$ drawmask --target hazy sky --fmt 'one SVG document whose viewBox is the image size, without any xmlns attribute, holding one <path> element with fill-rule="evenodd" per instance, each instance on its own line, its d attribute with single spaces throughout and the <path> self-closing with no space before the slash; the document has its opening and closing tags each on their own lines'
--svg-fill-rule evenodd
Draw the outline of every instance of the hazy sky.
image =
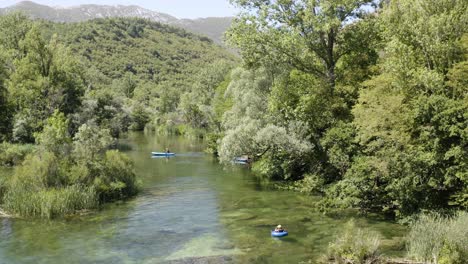
<svg viewBox="0 0 468 264">
<path fill-rule="evenodd" d="M 45 0 L 32 0 L 34 2 L 51 6 L 74 6 L 84 4 L 113 5 L 137 5 L 149 9 L 165 13 L 180 18 L 193 18 L 215 16 L 233 16 L 236 12 L 234 8 L 230 5 L 228 0 L 138 0 L 134 1 L 118 0 L 59 0 L 55 1 Z M 22 1 L 20 0 L 0 0 L 0 7 L 4 7 L 9 6 Z"/>
</svg>

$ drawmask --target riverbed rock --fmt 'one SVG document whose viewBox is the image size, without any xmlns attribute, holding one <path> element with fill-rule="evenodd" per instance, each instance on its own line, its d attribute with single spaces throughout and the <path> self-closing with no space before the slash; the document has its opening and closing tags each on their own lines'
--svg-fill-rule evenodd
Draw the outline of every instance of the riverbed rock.
<svg viewBox="0 0 468 264">
<path fill-rule="evenodd" d="M 235 263 L 232 256 L 211 256 L 209 257 L 193 257 L 174 260 L 171 260 L 163 262 L 156 262 L 154 263 L 171 264 L 220 264 Z"/>
</svg>

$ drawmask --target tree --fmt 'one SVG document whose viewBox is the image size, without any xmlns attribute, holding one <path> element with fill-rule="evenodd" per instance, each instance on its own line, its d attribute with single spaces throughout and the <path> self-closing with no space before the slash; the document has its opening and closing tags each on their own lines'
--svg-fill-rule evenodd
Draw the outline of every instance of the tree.
<svg viewBox="0 0 468 264">
<path fill-rule="evenodd" d="M 230 42 L 240 48 L 241 52 L 246 63 L 251 66 L 261 64 L 266 65 L 277 62 L 286 63 L 301 71 L 312 74 L 328 81 L 330 94 L 334 93 L 336 82 L 336 66 L 341 58 L 356 48 L 351 40 L 356 37 L 353 33 L 354 24 L 363 14 L 361 7 L 373 1 L 367 0 L 314 1 L 298 0 L 265 1 L 260 0 L 232 0 L 231 2 L 244 10 L 234 23 L 228 34 Z"/>
<path fill-rule="evenodd" d="M 30 133 L 37 132 L 41 130 L 45 120 L 54 113 L 57 109 L 67 115 L 76 112 L 81 103 L 81 97 L 83 93 L 83 85 L 82 70 L 81 66 L 75 58 L 71 55 L 70 51 L 58 43 L 56 35 L 48 43 L 42 36 L 38 25 L 34 25 L 21 42 L 20 46 L 25 52 L 25 56 L 14 61 L 14 69 L 9 78 L 7 84 L 9 96 L 12 104 L 16 113 L 15 122 L 15 127 L 20 127 L 21 122 L 26 122 L 25 126 L 31 129 Z M 27 139 L 32 137 L 25 135 L 18 138 Z"/>
<path fill-rule="evenodd" d="M 56 110 L 52 116 L 47 119 L 47 122 L 42 132 L 35 135 L 36 141 L 43 149 L 43 151 L 47 151 L 52 153 L 58 157 L 66 156 L 70 152 L 71 148 L 71 139 L 70 135 L 68 131 L 69 127 L 69 121 L 64 114 Z"/>
<path fill-rule="evenodd" d="M 3 141 L 10 137 L 11 131 L 11 124 L 13 116 L 13 112 L 10 104 L 8 99 L 8 94 L 7 90 L 5 86 L 5 82 L 8 75 L 6 67 L 6 59 L 7 61 L 6 55 L 1 48 L 2 47 L 0 44 L 0 141 Z"/>
<path fill-rule="evenodd" d="M 16 58 L 20 58 L 24 56 L 26 52 L 21 48 L 21 43 L 25 38 L 27 34 L 30 30 L 33 23 L 27 17 L 27 16 L 19 12 L 9 12 L 9 13 L 0 17 L 0 28 L 2 29 L 0 33 L 0 44 L 12 57 Z"/>
<path fill-rule="evenodd" d="M 467 1 L 435 0 L 424 1 L 396 0 L 384 5 L 379 17 L 382 34 L 385 43 L 379 68 L 379 74 L 364 82 L 358 101 L 352 112 L 354 116 L 355 140 L 359 151 L 354 153 L 353 162 L 344 174 L 343 180 L 332 185 L 327 192 L 330 201 L 338 206 L 363 208 L 390 212 L 400 216 L 412 214 L 422 209 L 441 209 L 449 206 L 466 207 L 467 165 L 467 146 L 468 106 L 466 102 L 466 88 L 462 80 L 466 70 L 465 65 L 467 51 L 465 43 L 466 36 Z"/>
<path fill-rule="evenodd" d="M 73 139 L 73 155 L 75 159 L 78 163 L 86 162 L 93 163 L 98 155 L 103 154 L 110 146 L 113 142 L 113 140 L 108 129 L 101 129 L 93 124 L 83 124 L 78 130 L 76 134 Z"/>
</svg>

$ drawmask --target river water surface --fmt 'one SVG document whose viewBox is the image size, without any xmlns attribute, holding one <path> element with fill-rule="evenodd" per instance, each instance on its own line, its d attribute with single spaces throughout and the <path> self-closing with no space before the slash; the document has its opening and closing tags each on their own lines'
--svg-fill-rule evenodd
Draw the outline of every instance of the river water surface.
<svg viewBox="0 0 468 264">
<path fill-rule="evenodd" d="M 97 212 L 64 220 L 45 221 L 41 220 L 0 219 L 0 263 L 170 263 L 313 263 L 326 252 L 326 248 L 347 221 L 354 218 L 357 225 L 377 231 L 382 235 L 384 254 L 391 256 L 401 255 L 404 249 L 402 239 L 405 229 L 399 225 L 374 217 L 360 217 L 351 213 L 341 213 L 337 215 L 324 215 L 312 209 L 317 199 L 292 192 L 275 190 L 259 183 L 247 168 L 240 166 L 224 168 L 210 155 L 203 153 L 203 142 L 179 137 L 165 137 L 133 133 L 121 142 L 122 148 L 135 162 L 137 175 L 141 180 L 142 191 L 136 198 L 125 202 L 109 205 Z M 287 228 L 290 236 L 280 239 L 272 238 L 269 231 L 279 223 Z M 150 151 L 162 151 L 167 147 L 180 155 L 173 158 L 151 158 Z"/>
</svg>

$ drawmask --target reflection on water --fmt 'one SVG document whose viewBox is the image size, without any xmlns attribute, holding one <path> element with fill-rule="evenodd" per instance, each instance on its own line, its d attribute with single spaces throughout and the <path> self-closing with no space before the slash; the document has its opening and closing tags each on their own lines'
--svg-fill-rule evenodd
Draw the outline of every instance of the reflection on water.
<svg viewBox="0 0 468 264">
<path fill-rule="evenodd" d="M 194 259 L 202 261 L 206 258 L 214 263 L 220 261 L 227 263 L 296 263 L 312 259 L 321 255 L 334 235 L 351 216 L 342 214 L 332 217 L 322 215 L 312 210 L 316 198 L 299 195 L 295 193 L 265 189 L 254 178 L 247 169 L 241 167 L 223 168 L 209 155 L 204 155 L 202 142 L 182 138 L 146 136 L 136 132 L 122 142 L 123 148 L 135 162 L 137 173 L 142 180 L 143 192 L 132 200 L 107 206 L 100 211 L 88 215 L 56 221 L 34 221 L 1 219 L 0 240 L 0 263 L 189 263 Z M 385 237 L 386 254 L 398 254 L 401 245 L 400 236 L 405 231 L 402 227 L 374 218 L 356 218 L 357 224 L 380 232 Z M 275 239 L 270 237 L 270 230 L 279 223 L 285 226 L 291 234 L 287 238 Z M 177 157 L 152 159 L 150 151 L 161 151 L 167 147 L 177 153 Z"/>
</svg>

